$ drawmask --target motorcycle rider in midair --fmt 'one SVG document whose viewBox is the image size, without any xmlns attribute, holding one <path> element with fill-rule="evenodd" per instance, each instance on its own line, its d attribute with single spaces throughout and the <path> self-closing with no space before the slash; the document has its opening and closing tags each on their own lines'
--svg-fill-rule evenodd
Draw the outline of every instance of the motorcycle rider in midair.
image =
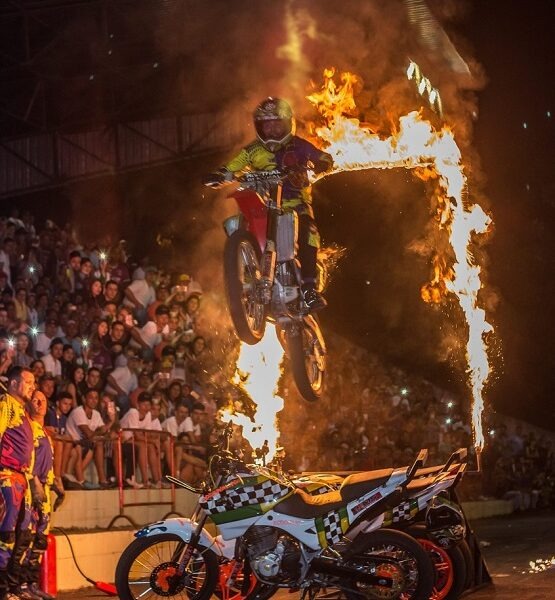
<svg viewBox="0 0 555 600">
<path fill-rule="evenodd" d="M 299 258 L 301 269 L 303 298 L 310 311 L 314 312 L 323 308 L 327 305 L 326 301 L 316 288 L 317 254 L 320 243 L 320 235 L 314 218 L 311 189 L 307 171 L 312 170 L 317 174 L 329 170 L 333 164 L 332 156 L 318 149 L 309 142 L 295 134 L 295 123 L 291 107 L 285 100 L 273 97 L 267 97 L 254 109 L 253 118 L 257 139 L 246 146 L 212 177 L 224 184 L 233 180 L 234 176 L 246 171 L 270 171 L 277 168 L 287 174 L 282 191 L 283 211 L 295 211 L 299 218 Z"/>
</svg>

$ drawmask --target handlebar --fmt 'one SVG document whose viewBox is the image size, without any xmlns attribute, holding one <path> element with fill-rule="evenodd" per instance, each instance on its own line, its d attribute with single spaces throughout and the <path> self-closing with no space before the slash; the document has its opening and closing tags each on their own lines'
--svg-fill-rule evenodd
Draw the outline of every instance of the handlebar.
<svg viewBox="0 0 555 600">
<path fill-rule="evenodd" d="M 291 170 L 285 169 L 274 169 L 269 171 L 248 171 L 237 176 L 230 172 L 222 171 L 210 174 L 203 178 L 203 185 L 214 189 L 218 189 L 230 183 L 235 182 L 239 183 L 240 187 L 252 189 L 259 191 L 281 184 L 284 180 L 291 172 Z"/>
</svg>

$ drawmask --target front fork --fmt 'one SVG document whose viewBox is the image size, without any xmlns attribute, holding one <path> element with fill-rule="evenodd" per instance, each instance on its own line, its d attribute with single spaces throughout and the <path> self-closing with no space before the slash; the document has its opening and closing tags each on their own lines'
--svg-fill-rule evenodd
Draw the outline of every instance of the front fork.
<svg viewBox="0 0 555 600">
<path fill-rule="evenodd" d="M 266 243 L 261 262 L 261 281 L 260 279 L 261 294 L 264 304 L 269 304 L 272 296 L 272 290 L 275 276 L 277 257 L 276 245 L 277 229 L 279 210 L 275 208 L 270 208 L 268 215 L 266 238 Z"/>
<path fill-rule="evenodd" d="M 177 577 L 182 578 L 186 572 L 198 543 L 205 524 L 207 519 L 207 515 L 197 507 L 191 518 L 191 520 L 195 521 L 197 517 L 200 517 L 198 521 L 195 529 L 192 533 L 190 539 L 181 552 L 177 562 L 178 562 Z"/>
</svg>

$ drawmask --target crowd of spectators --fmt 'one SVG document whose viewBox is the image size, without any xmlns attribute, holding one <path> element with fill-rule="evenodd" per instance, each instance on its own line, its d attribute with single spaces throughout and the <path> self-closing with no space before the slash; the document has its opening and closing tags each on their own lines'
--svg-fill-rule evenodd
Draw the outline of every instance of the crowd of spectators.
<svg viewBox="0 0 555 600">
<path fill-rule="evenodd" d="M 30 368 L 50 405 L 46 423 L 54 439 L 56 483 L 71 489 L 111 487 L 119 480 L 132 487 L 164 487 L 164 474 L 171 473 L 193 483 L 203 477 L 218 409 L 231 406 L 249 414 L 253 402 L 231 381 L 239 348 L 227 316 L 224 298 L 214 290 L 203 290 L 195 279 L 129 256 L 125 241 L 80 244 L 69 227 L 59 227 L 50 220 L 36 228 L 32 214 L 14 211 L 0 219 L 0 378 L 13 364 Z M 446 459 L 457 447 L 472 447 L 469 409 L 457 397 L 430 382 L 381 361 L 377 356 L 326 330 L 329 351 L 326 390 L 317 406 L 302 401 L 287 368 L 279 386 L 286 406 L 279 416 L 280 442 L 286 451 L 285 467 L 297 471 L 374 469 L 410 464 L 420 448 L 429 448 L 429 465 Z M 508 434 L 501 425 L 489 434 L 483 460 L 488 472 L 483 493 L 512 499 L 518 508 L 553 504 L 554 460 L 550 442 L 530 435 Z"/>
<path fill-rule="evenodd" d="M 163 473 L 171 473 L 192 482 L 202 476 L 206 449 L 205 437 L 215 415 L 214 394 L 206 394 L 203 379 L 209 380 L 211 357 L 205 338 L 199 334 L 199 309 L 203 289 L 186 274 L 169 274 L 144 261 L 132 263 L 124 242 L 80 245 L 69 227 L 59 227 L 50 220 L 38 229 L 31 213 L 14 211 L 0 218 L 0 378 L 16 365 L 30 369 L 50 405 L 45 424 L 53 436 L 56 484 L 72 489 L 113 487 L 120 474 L 129 487 L 164 487 Z"/>
</svg>

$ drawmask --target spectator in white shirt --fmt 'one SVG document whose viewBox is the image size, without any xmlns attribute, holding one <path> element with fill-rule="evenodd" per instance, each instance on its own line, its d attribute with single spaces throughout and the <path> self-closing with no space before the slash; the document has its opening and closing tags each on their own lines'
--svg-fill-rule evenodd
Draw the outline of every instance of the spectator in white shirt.
<svg viewBox="0 0 555 600">
<path fill-rule="evenodd" d="M 92 488 L 97 487 L 91 484 L 85 485 L 84 471 L 93 457 L 97 471 L 100 488 L 109 488 L 109 483 L 106 478 L 104 460 L 104 439 L 100 437 L 107 433 L 111 429 L 115 416 L 111 416 L 106 424 L 97 409 L 100 394 L 94 389 L 88 389 L 85 394 L 84 404 L 72 410 L 68 417 L 66 424 L 66 430 L 76 443 L 75 454 L 75 476 L 66 473 L 64 477 L 68 480 L 82 486 Z"/>
<path fill-rule="evenodd" d="M 201 425 L 205 417 L 205 407 L 201 402 L 197 402 L 192 406 L 191 415 L 184 421 L 184 433 L 181 439 L 185 445 L 180 457 L 181 462 L 177 463 L 180 468 L 180 478 L 184 481 L 193 484 L 204 477 L 206 468 L 206 448 L 202 443 L 202 432 Z"/>
<path fill-rule="evenodd" d="M 189 411 L 187 407 L 184 403 L 178 403 L 175 409 L 174 415 L 166 419 L 162 424 L 162 429 L 167 432 L 172 436 L 174 443 L 178 441 L 178 438 L 186 433 L 186 420 L 189 415 Z M 165 443 L 164 447 L 166 459 L 168 466 L 168 470 L 175 476 L 179 476 L 179 464 L 181 460 L 182 448 L 181 446 L 175 446 L 174 450 L 174 460 L 173 471 L 170 462 L 171 453 L 170 450 L 170 440 L 168 439 Z"/>
<path fill-rule="evenodd" d="M 137 404 L 138 408 L 130 408 L 119 421 L 122 429 L 122 450 L 125 473 L 125 480 L 128 485 L 135 488 L 141 488 L 148 484 L 148 471 L 147 450 L 148 442 L 147 433 L 142 431 L 133 432 L 128 430 L 145 430 L 150 429 L 151 423 L 151 417 L 150 413 L 151 405 L 151 394 L 147 392 L 141 392 L 138 397 Z M 141 475 L 142 483 L 137 482 L 133 469 L 135 461 L 138 464 Z"/>
<path fill-rule="evenodd" d="M 63 353 L 64 344 L 62 338 L 54 338 L 50 344 L 50 352 L 41 358 L 44 365 L 45 371 L 55 377 L 57 381 L 60 381 L 62 376 L 62 369 L 61 360 Z"/>
<path fill-rule="evenodd" d="M 152 486 L 155 488 L 169 487 L 168 483 L 162 480 L 161 464 L 162 456 L 162 450 L 166 439 L 169 439 L 169 434 L 163 431 L 160 420 L 161 408 L 160 400 L 153 397 L 150 411 L 151 419 L 149 428 L 153 433 L 148 436 L 148 461 L 150 468 L 153 482 Z"/>
<path fill-rule="evenodd" d="M 133 307 L 134 311 L 134 316 L 141 325 L 146 322 L 147 310 L 148 305 L 156 300 L 155 290 L 153 286 L 157 275 L 157 271 L 155 267 L 146 267 L 144 279 L 135 279 L 124 291 L 125 297 L 124 304 Z"/>
<path fill-rule="evenodd" d="M 120 415 L 124 415 L 129 409 L 130 405 L 129 394 L 138 387 L 138 380 L 137 375 L 143 366 L 136 351 L 129 348 L 127 351 L 126 356 L 120 355 L 116 362 L 117 366 L 107 378 L 106 392 L 117 395 L 117 404 L 120 411 Z"/>
<path fill-rule="evenodd" d="M 148 321 L 142 328 L 134 327 L 131 331 L 131 335 L 135 344 L 139 346 L 144 351 L 151 351 L 162 342 L 169 333 L 168 320 L 169 322 L 169 309 L 166 305 L 161 305 L 156 308 L 154 321 Z"/>
</svg>

